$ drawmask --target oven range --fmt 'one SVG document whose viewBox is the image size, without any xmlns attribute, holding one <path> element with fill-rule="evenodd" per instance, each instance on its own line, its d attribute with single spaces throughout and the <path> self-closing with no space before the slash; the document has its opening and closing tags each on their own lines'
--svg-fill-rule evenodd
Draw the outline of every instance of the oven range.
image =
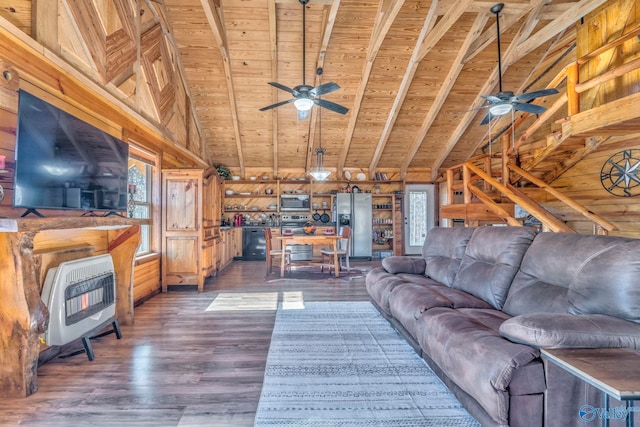
<svg viewBox="0 0 640 427">
<path fill-rule="evenodd" d="M 295 214 L 291 215 L 281 215 L 281 235 L 298 234 L 304 234 L 304 226 L 309 220 L 308 215 L 302 214 L 300 215 Z M 311 261 L 313 256 L 312 245 L 302 245 L 297 244 L 293 245 L 287 245 L 286 249 L 291 251 L 291 257 L 292 261 Z"/>
</svg>

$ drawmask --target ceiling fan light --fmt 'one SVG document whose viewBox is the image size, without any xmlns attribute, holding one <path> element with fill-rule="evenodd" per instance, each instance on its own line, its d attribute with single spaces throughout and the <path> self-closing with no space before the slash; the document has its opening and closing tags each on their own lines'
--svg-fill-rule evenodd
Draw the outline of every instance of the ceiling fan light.
<svg viewBox="0 0 640 427">
<path fill-rule="evenodd" d="M 294 104 L 295 106 L 298 111 L 309 111 L 312 107 L 314 103 L 312 99 L 306 98 L 295 99 Z"/>
<path fill-rule="evenodd" d="M 494 105 L 489 108 L 489 112 L 494 116 L 501 116 L 506 114 L 510 112 L 513 108 L 511 104 L 507 103 L 505 104 L 500 104 Z"/>
</svg>

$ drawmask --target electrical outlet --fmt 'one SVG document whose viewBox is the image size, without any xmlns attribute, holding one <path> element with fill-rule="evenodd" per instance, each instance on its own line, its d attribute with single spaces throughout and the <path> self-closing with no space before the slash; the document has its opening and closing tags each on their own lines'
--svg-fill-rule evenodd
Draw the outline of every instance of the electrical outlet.
<svg viewBox="0 0 640 427">
<path fill-rule="evenodd" d="M 0 202 L 2 202 L 4 198 L 4 191 L 2 186 L 0 184 Z"/>
</svg>

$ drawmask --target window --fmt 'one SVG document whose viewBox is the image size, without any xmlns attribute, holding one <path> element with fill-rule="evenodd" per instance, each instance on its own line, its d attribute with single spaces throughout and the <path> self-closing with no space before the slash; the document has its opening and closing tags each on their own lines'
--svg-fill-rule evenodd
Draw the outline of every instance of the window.
<svg viewBox="0 0 640 427">
<path fill-rule="evenodd" d="M 127 216 L 135 218 L 152 219 L 152 201 L 153 163 L 135 155 L 135 150 L 131 150 L 129 161 L 128 186 L 128 203 Z M 141 243 L 137 251 L 136 255 L 142 255 L 152 252 L 152 234 L 151 225 L 141 225 Z"/>
</svg>

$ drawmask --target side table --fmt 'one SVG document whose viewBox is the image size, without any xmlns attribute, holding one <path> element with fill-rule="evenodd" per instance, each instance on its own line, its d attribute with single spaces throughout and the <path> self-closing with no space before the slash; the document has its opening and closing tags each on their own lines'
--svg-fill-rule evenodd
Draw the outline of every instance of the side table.
<svg viewBox="0 0 640 427">
<path fill-rule="evenodd" d="M 640 400 L 640 352 L 624 348 L 601 348 L 599 349 L 541 349 L 542 358 L 558 366 L 603 392 L 603 408 L 581 408 L 580 415 L 585 421 L 591 421 L 597 417 L 601 418 L 603 427 L 608 427 L 610 418 L 626 418 L 626 426 L 632 427 L 634 423 L 634 400 Z M 626 411 L 611 411 L 609 404 L 610 396 L 626 403 Z"/>
</svg>

